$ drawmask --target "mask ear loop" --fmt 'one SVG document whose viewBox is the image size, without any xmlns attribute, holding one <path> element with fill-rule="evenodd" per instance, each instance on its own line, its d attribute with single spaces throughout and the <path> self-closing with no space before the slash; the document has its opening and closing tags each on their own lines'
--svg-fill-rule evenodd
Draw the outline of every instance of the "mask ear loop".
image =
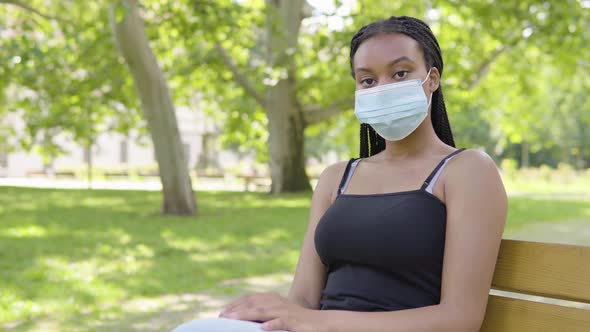
<svg viewBox="0 0 590 332">
<path fill-rule="evenodd" d="M 433 67 L 431 67 L 426 76 L 424 79 L 425 80 L 422 80 L 421 84 L 424 84 L 428 79 L 430 75 L 432 68 Z"/>
<path fill-rule="evenodd" d="M 431 93 L 429 99 L 428 105 L 427 106 L 427 110 L 431 105 L 431 101 L 433 93 Z"/>
<path fill-rule="evenodd" d="M 423 80 L 421 84 L 423 85 L 428 79 L 430 75 L 432 68 L 433 67 L 431 67 L 427 74 L 426 78 Z M 431 93 L 429 97 L 429 100 L 427 106 L 427 110 L 430 107 L 431 103 L 431 101 L 433 93 Z"/>
</svg>

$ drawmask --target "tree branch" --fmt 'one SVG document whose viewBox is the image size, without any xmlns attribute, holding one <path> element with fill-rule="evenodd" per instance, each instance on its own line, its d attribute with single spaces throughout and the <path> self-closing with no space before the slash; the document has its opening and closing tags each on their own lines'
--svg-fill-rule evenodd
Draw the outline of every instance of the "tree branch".
<svg viewBox="0 0 590 332">
<path fill-rule="evenodd" d="M 354 102 L 354 97 L 347 97 L 345 98 L 337 99 L 329 105 L 325 107 L 314 105 L 307 107 L 303 112 L 304 122 L 306 126 L 318 123 L 342 112 L 352 107 Z"/>
<path fill-rule="evenodd" d="M 476 71 L 471 75 L 471 79 L 467 87 L 468 90 L 471 90 L 475 88 L 487 74 L 493 62 L 495 62 L 502 53 L 513 47 L 518 43 L 519 39 L 515 38 L 508 43 L 498 45 L 490 55 L 490 56 L 480 63 Z"/>
<path fill-rule="evenodd" d="M 64 22 L 69 24 L 73 23 L 63 18 L 55 16 L 53 16 L 43 13 L 36 9 L 31 7 L 25 3 L 19 0 L 0 0 L 0 4 L 2 3 L 12 5 L 33 13 L 46 19 L 50 20 L 54 20 Z"/>
<path fill-rule="evenodd" d="M 505 45 L 502 44 L 496 47 L 490 56 L 483 61 L 478 67 L 476 71 L 471 75 L 471 79 L 468 85 L 467 90 L 471 90 L 475 88 L 481 81 L 483 77 L 487 74 L 491 65 L 506 49 Z"/>
<path fill-rule="evenodd" d="M 225 65 L 229 68 L 233 75 L 235 79 L 249 95 L 251 95 L 262 107 L 266 107 L 266 101 L 263 95 L 258 92 L 246 76 L 241 73 L 234 61 L 230 57 L 219 42 L 215 42 L 215 48 L 219 53 Z"/>
</svg>

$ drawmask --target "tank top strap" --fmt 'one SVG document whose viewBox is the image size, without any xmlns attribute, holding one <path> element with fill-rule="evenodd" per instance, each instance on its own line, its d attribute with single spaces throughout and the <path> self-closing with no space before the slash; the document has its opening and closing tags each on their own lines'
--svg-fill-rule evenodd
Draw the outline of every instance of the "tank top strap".
<svg viewBox="0 0 590 332">
<path fill-rule="evenodd" d="M 461 152 L 465 150 L 465 148 L 462 148 L 455 151 L 444 158 L 435 168 L 431 173 L 423 184 L 420 190 L 425 190 L 431 193 L 435 183 L 442 172 L 447 163 L 455 156 Z"/>
<path fill-rule="evenodd" d="M 347 165 L 339 186 L 338 190 L 337 195 L 344 193 L 356 168 L 356 167 L 361 160 L 361 158 L 353 158 L 351 159 L 350 159 Z"/>
</svg>

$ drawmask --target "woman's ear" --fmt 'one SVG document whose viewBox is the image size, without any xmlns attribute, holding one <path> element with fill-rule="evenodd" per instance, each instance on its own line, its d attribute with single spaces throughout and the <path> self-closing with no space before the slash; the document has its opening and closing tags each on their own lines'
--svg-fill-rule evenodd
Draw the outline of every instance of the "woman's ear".
<svg viewBox="0 0 590 332">
<path fill-rule="evenodd" d="M 433 93 L 439 88 L 440 84 L 440 73 L 436 67 L 432 67 L 430 73 L 428 83 L 428 87 L 431 93 Z"/>
</svg>

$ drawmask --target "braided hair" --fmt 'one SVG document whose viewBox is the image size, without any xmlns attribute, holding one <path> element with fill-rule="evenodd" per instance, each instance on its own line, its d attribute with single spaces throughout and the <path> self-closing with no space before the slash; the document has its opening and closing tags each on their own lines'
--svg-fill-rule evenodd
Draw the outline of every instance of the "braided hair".
<svg viewBox="0 0 590 332">
<path fill-rule="evenodd" d="M 350 54 L 350 62 L 353 79 L 354 75 L 353 58 L 360 45 L 365 41 L 376 35 L 381 34 L 402 33 L 416 40 L 422 49 L 427 67 L 436 67 L 442 77 L 443 67 L 443 62 L 440 47 L 433 33 L 427 24 L 420 20 L 412 17 L 402 16 L 392 16 L 392 17 L 374 22 L 363 27 L 354 35 L 351 41 Z M 454 139 L 451 130 L 447 115 L 441 86 L 439 85 L 438 89 L 433 93 L 432 98 L 431 114 L 432 124 L 436 134 L 445 144 L 455 147 Z M 375 131 L 369 124 L 361 124 L 360 131 L 360 157 L 365 158 L 377 154 L 385 149 L 385 140 L 375 132 Z"/>
</svg>

